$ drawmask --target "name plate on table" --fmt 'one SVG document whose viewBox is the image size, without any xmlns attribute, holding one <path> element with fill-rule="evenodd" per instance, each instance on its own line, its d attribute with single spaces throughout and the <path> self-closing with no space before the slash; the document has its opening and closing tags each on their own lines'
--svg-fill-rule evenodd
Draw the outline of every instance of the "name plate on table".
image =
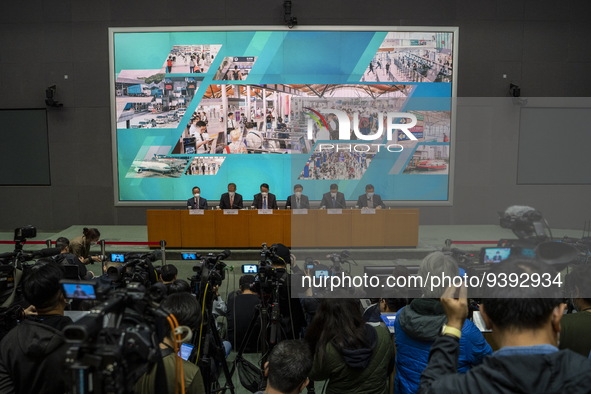
<svg viewBox="0 0 591 394">
<path fill-rule="evenodd" d="M 292 214 L 297 215 L 304 215 L 308 214 L 308 209 L 292 209 Z"/>
<path fill-rule="evenodd" d="M 327 214 L 342 214 L 342 209 L 327 209 Z"/>
<path fill-rule="evenodd" d="M 258 209 L 258 213 L 259 215 L 264 214 L 273 214 L 273 210 L 271 209 Z"/>
<path fill-rule="evenodd" d="M 376 214 L 376 209 L 374 208 L 369 208 L 365 207 L 361 209 L 360 213 L 363 214 Z"/>
<path fill-rule="evenodd" d="M 202 209 L 190 209 L 189 212 L 190 215 L 204 215 L 204 210 Z"/>
<path fill-rule="evenodd" d="M 237 209 L 224 209 L 223 212 L 224 215 L 237 215 L 239 214 L 239 210 Z"/>
</svg>

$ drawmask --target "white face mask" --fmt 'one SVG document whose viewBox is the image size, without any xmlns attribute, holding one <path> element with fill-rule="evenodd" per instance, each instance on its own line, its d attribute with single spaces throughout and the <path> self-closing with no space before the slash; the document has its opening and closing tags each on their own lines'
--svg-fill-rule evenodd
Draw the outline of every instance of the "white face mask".
<svg viewBox="0 0 591 394">
<path fill-rule="evenodd" d="M 301 197 L 302 193 L 303 192 L 298 191 L 294 193 L 297 197 Z"/>
<path fill-rule="evenodd" d="M 264 196 L 267 196 L 268 194 L 268 192 L 262 192 L 260 193 Z"/>
<path fill-rule="evenodd" d="M 235 192 L 228 192 L 229 196 L 232 196 L 232 198 L 235 194 Z"/>
<path fill-rule="evenodd" d="M 199 198 L 200 197 L 200 193 L 195 193 L 194 196 L 195 198 Z"/>
<path fill-rule="evenodd" d="M 331 197 L 335 198 L 337 196 L 337 192 L 331 192 Z"/>
<path fill-rule="evenodd" d="M 367 196 L 368 198 L 372 198 L 374 194 L 373 192 L 369 193 L 368 191 Z"/>
</svg>

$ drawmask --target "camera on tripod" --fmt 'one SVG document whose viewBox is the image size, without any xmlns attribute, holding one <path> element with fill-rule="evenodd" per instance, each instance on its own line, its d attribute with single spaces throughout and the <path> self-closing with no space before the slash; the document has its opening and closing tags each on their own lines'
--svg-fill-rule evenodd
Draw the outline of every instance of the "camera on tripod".
<svg viewBox="0 0 591 394">
<path fill-rule="evenodd" d="M 231 254 L 230 250 L 225 250 L 222 252 L 217 254 L 211 253 L 204 255 L 196 255 L 195 259 L 201 260 L 201 264 L 193 266 L 194 275 L 189 278 L 192 291 L 198 295 L 203 291 L 203 285 L 209 283 L 211 287 L 220 286 L 225 278 L 225 270 L 227 266 L 222 260 L 227 259 Z"/>
<path fill-rule="evenodd" d="M 330 276 L 341 275 L 343 272 L 345 275 L 349 275 L 351 271 L 351 263 L 356 265 L 358 264 L 351 258 L 350 251 L 344 250 L 339 253 L 333 253 L 326 256 L 332 262 L 332 266 L 330 266 L 328 270 Z M 348 270 L 343 269 L 343 264 L 348 264 Z"/>
<path fill-rule="evenodd" d="M 268 248 L 266 243 L 263 243 L 261 248 L 259 265 L 257 269 L 258 273 L 255 278 L 255 282 L 253 286 L 253 291 L 257 293 L 269 293 L 279 285 L 284 283 L 286 269 L 281 268 L 277 268 L 273 265 L 287 265 L 291 263 L 289 260 L 287 261 L 282 257 L 278 253 L 279 244 L 274 244 Z"/>
<path fill-rule="evenodd" d="M 153 291 L 157 286 L 147 289 L 142 283 L 130 282 L 124 288 L 112 290 L 106 295 L 106 301 L 92 309 L 89 314 L 83 317 L 75 323 L 65 327 L 63 333 L 70 346 L 66 354 L 66 365 L 69 370 L 69 386 L 83 393 L 110 393 L 131 392 L 136 381 L 156 364 L 161 357 L 159 345 L 164 338 L 164 325 L 168 314 L 158 307 L 166 293 Z M 66 293 L 71 292 L 71 286 L 75 286 L 77 291 L 89 294 L 88 284 L 78 284 L 63 280 L 62 285 Z"/>
<path fill-rule="evenodd" d="M 160 259 L 161 259 L 161 251 L 155 251 L 147 254 L 133 253 L 125 254 L 124 259 L 125 263 L 120 266 L 112 266 L 107 269 L 107 275 L 116 287 L 124 287 L 129 284 L 134 282 L 143 284 L 144 286 L 148 287 L 155 283 L 157 280 L 156 272 L 152 263 Z"/>
<path fill-rule="evenodd" d="M 30 225 L 14 229 L 14 242 L 18 244 L 19 243 L 25 243 L 28 238 L 35 238 L 37 234 L 37 228 L 31 225 Z"/>
</svg>

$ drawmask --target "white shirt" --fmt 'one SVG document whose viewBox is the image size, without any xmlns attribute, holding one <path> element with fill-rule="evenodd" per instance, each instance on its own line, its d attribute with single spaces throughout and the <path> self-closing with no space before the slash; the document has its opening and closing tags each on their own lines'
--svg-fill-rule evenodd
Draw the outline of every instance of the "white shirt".
<svg viewBox="0 0 591 394">
<path fill-rule="evenodd" d="M 195 135 L 196 139 L 196 145 L 200 144 L 201 142 L 209 139 L 209 137 L 208 133 L 204 132 L 205 133 L 198 133 Z M 196 152 L 197 153 L 208 153 L 209 146 L 207 144 L 203 144 L 203 145 L 197 147 Z"/>
</svg>

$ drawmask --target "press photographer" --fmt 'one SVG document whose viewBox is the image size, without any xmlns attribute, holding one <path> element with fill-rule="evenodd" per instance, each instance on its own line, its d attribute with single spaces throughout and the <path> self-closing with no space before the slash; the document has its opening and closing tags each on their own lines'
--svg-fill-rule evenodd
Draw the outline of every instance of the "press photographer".
<svg viewBox="0 0 591 394">
<path fill-rule="evenodd" d="M 137 282 L 130 282 L 123 288 L 113 289 L 102 295 L 96 292 L 96 285 L 91 282 L 62 282 L 64 289 L 82 283 L 87 287 L 83 298 L 103 298 L 104 302 L 92 308 L 90 312 L 75 323 L 65 327 L 63 333 L 69 344 L 65 357 L 67 376 L 67 385 L 73 393 L 120 393 L 131 392 L 137 379 L 157 365 L 163 370 L 162 359 L 159 347 L 165 336 L 165 323 L 171 325 L 171 331 L 175 331 L 178 325 L 170 316 L 169 312 L 159 307 L 165 295 L 164 285 L 158 284 L 148 288 Z M 165 392 L 166 383 L 165 379 L 157 379 L 156 388 L 159 392 Z M 68 297 L 76 297 L 72 292 Z"/>
<path fill-rule="evenodd" d="M 57 255 L 61 251 L 57 248 L 48 248 L 35 251 L 25 251 L 23 248 L 28 239 L 36 237 L 37 232 L 35 226 L 26 226 L 14 229 L 14 236 L 15 248 L 13 252 L 4 253 L 0 254 L 0 307 L 8 307 L 15 304 L 27 305 L 23 298 L 22 282 L 34 260 L 41 258 L 45 258 Z"/>
<path fill-rule="evenodd" d="M 35 308 L 37 315 L 31 315 L 21 321 L 19 325 L 7 334 L 0 344 L 0 392 L 35 393 L 63 393 L 67 391 L 66 379 L 66 373 L 63 366 L 66 352 L 69 346 L 61 330 L 67 325 L 73 323 L 70 318 L 64 316 L 66 300 L 59 282 L 64 276 L 63 270 L 60 266 L 50 263 L 38 263 L 33 266 L 27 276 L 23 287 L 25 299 Z"/>
</svg>

